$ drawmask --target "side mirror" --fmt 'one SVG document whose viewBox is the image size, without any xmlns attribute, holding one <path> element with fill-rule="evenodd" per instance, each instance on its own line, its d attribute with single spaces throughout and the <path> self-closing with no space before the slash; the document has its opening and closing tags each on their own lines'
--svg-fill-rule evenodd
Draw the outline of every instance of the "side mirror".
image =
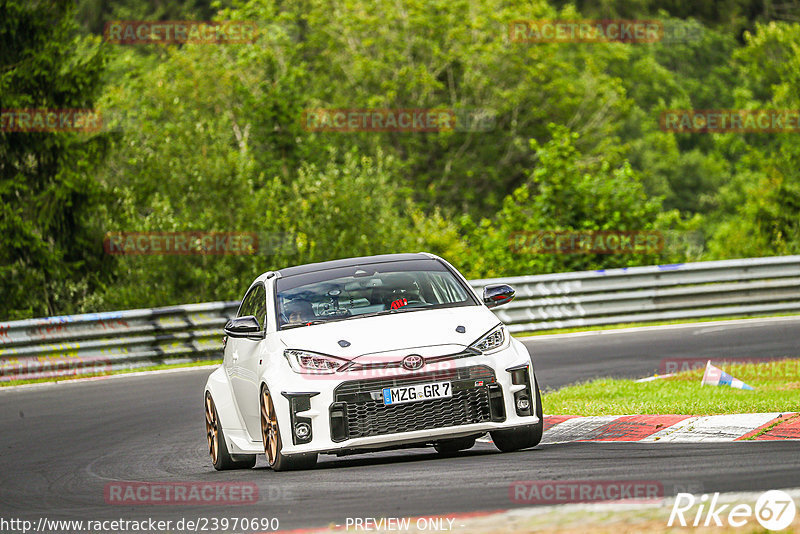
<svg viewBox="0 0 800 534">
<path fill-rule="evenodd" d="M 514 299 L 515 295 L 515 290 L 510 286 L 506 284 L 492 284 L 485 287 L 483 291 L 483 303 L 489 308 L 496 307 L 507 303 Z"/>
<path fill-rule="evenodd" d="M 263 339 L 265 337 L 265 333 L 261 328 L 257 320 L 254 316 L 245 316 L 232 319 L 226 325 L 224 329 L 225 334 L 231 337 L 238 338 Z"/>
</svg>

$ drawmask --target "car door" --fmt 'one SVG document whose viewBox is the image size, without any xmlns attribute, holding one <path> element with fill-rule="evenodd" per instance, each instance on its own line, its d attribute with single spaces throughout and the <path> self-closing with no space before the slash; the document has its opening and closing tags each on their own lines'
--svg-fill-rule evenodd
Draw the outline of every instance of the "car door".
<svg viewBox="0 0 800 534">
<path fill-rule="evenodd" d="M 257 372 L 259 356 L 262 349 L 262 340 L 245 338 L 229 338 L 226 347 L 226 361 L 230 352 L 229 375 L 237 408 L 247 430 L 253 440 L 260 440 L 259 383 Z M 255 316 L 263 332 L 266 325 L 266 291 L 262 283 L 258 283 L 249 290 L 243 301 L 237 316 L 241 317 L 249 315 Z"/>
<path fill-rule="evenodd" d="M 223 356 L 223 365 L 228 376 L 229 383 L 231 384 L 232 394 L 234 394 L 234 400 L 236 400 L 234 389 L 234 385 L 237 380 L 239 354 L 242 346 L 239 338 L 228 336 L 225 337 Z M 255 291 L 249 290 L 243 298 L 236 316 L 237 318 L 252 315 L 252 305 L 254 302 L 254 297 Z M 235 401 L 237 413 L 244 422 L 242 411 Z"/>
<path fill-rule="evenodd" d="M 223 345 L 223 366 L 231 383 L 236 373 L 236 367 L 238 363 L 238 351 L 239 347 L 237 343 L 237 338 L 232 337 L 225 335 Z M 250 311 L 250 305 L 254 292 L 249 290 L 242 300 L 236 316 L 237 318 L 253 314 Z"/>
</svg>

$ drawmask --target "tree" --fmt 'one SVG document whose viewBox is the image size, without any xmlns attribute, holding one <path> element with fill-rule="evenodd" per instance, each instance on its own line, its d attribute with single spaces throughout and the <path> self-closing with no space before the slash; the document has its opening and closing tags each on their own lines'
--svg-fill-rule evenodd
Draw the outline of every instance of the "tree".
<svg viewBox="0 0 800 534">
<path fill-rule="evenodd" d="M 92 178 L 93 169 L 103 161 L 107 146 L 107 136 L 65 132 L 16 132 L 0 129 L 0 291 L 3 296 L 0 317 L 13 318 L 69 312 L 81 309 L 81 302 L 107 279 L 109 259 L 102 255 L 102 237 L 93 213 L 95 208 L 105 200 L 105 195 Z M 7 110 L 38 108 L 53 109 L 92 108 L 100 91 L 105 56 L 97 38 L 78 38 L 72 1 L 27 2 L 20 0 L 1 0 L 0 5 L 0 108 Z"/>
<path fill-rule="evenodd" d="M 502 276 L 532 274 L 648 264 L 656 262 L 660 255 L 540 254 L 531 254 L 514 246 L 515 235 L 519 233 L 545 231 L 643 231 L 659 229 L 660 200 L 647 197 L 639 178 L 627 162 L 612 155 L 599 160 L 585 158 L 575 146 L 578 135 L 561 126 L 551 125 L 552 139 L 543 145 L 531 140 L 531 148 L 535 151 L 537 163 L 530 173 L 530 180 L 504 199 L 503 206 L 496 216 L 473 225 L 466 221 L 469 241 L 468 258 L 464 263 L 470 266 L 470 276 Z"/>
<path fill-rule="evenodd" d="M 720 190 L 720 210 L 713 219 L 713 238 L 710 244 L 711 256 L 715 258 L 763 256 L 795 254 L 800 252 L 800 143 L 796 133 L 753 133 L 742 136 L 731 134 L 721 137 L 719 144 L 723 152 L 736 154 L 734 179 Z M 774 23 L 758 25 L 754 34 L 746 34 L 746 46 L 737 51 L 734 56 L 742 86 L 737 92 L 737 108 L 750 109 L 797 110 L 800 106 L 800 98 L 797 89 L 800 84 L 800 24 Z"/>
</svg>

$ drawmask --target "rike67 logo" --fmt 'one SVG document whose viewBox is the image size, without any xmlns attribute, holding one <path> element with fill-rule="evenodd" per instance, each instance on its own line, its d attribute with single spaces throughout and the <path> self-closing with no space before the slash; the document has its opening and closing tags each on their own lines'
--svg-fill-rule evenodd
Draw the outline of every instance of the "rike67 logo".
<svg viewBox="0 0 800 534">
<path fill-rule="evenodd" d="M 760 495 L 753 508 L 749 504 L 737 503 L 719 504 L 720 493 L 714 493 L 710 500 L 707 494 L 702 495 L 698 500 L 694 495 L 687 493 L 680 493 L 676 496 L 667 526 L 672 527 L 677 519 L 677 525 L 683 526 L 704 527 L 715 526 L 720 527 L 728 525 L 734 527 L 741 527 L 747 525 L 753 517 L 764 528 L 772 531 L 785 529 L 791 525 L 796 515 L 796 506 L 791 496 L 782 490 L 771 490 Z M 697 505 L 696 512 L 692 509 Z"/>
</svg>

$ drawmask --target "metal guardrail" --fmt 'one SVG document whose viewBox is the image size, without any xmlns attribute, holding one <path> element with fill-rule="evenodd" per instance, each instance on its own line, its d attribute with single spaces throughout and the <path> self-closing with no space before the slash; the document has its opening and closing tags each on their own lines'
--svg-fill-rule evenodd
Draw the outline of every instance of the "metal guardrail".
<svg viewBox="0 0 800 534">
<path fill-rule="evenodd" d="M 517 290 L 516 300 L 494 311 L 513 333 L 561 328 L 681 319 L 760 315 L 800 311 L 800 256 L 775 257 L 680 264 L 477 280 L 469 282 L 478 292 L 489 283 L 509 283 Z M 0 381 L 97 373 L 164 363 L 180 363 L 221 357 L 221 330 L 227 320 L 235 315 L 239 302 L 229 301 L 159 308 L 33 319 L 0 324 Z"/>
<path fill-rule="evenodd" d="M 508 283 L 516 289 L 516 300 L 496 310 L 497 316 L 506 324 L 511 332 L 535 331 L 552 329 L 667 320 L 800 312 L 800 256 L 773 257 L 678 264 L 478 280 L 470 281 L 471 285 L 477 290 L 490 283 Z"/>
<path fill-rule="evenodd" d="M 228 301 L 148 309 L 108 312 L 25 320 L 0 324 L 0 382 L 12 380 L 93 374 L 122 369 L 131 369 L 165 363 L 180 363 L 219 358 L 221 354 L 222 326 L 237 312 L 239 301 Z"/>
</svg>

